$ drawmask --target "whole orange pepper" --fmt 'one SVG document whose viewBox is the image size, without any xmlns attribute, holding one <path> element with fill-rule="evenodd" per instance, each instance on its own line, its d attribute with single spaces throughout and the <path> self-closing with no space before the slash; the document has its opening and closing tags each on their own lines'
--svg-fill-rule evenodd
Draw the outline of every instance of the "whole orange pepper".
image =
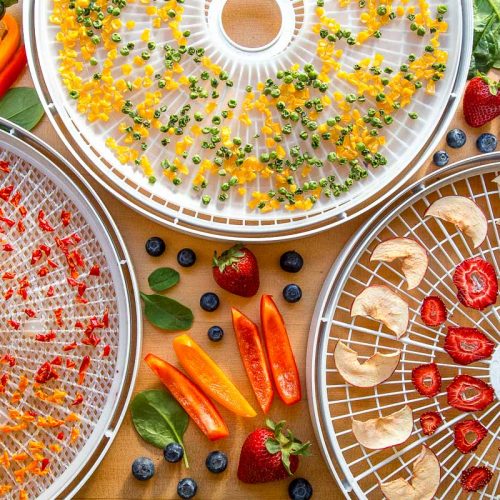
<svg viewBox="0 0 500 500">
<path fill-rule="evenodd" d="M 6 13 L 2 20 L 6 31 L 4 37 L 0 41 L 0 71 L 9 63 L 20 44 L 20 30 L 16 19 L 10 14 Z"/>
</svg>

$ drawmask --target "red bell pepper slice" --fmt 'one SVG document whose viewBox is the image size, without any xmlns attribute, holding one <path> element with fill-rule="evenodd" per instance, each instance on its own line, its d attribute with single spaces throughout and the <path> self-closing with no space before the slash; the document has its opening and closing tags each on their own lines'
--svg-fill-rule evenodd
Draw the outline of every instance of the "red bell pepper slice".
<svg viewBox="0 0 500 500">
<path fill-rule="evenodd" d="M 261 321 L 264 339 L 274 381 L 279 395 L 285 404 L 291 405 L 297 402 L 301 399 L 301 388 L 299 374 L 284 322 L 283 318 L 270 295 L 262 295 L 260 306 Z"/>
<path fill-rule="evenodd" d="M 211 401 L 202 393 L 200 389 L 189 380 L 183 373 L 167 362 L 152 354 L 146 354 L 145 361 L 187 413 L 199 428 L 210 440 L 214 441 L 229 436 L 228 428 L 217 410 Z"/>
<path fill-rule="evenodd" d="M 269 411 L 273 400 L 274 393 L 272 385 L 271 376 L 269 371 L 263 346 L 257 327 L 253 322 L 236 308 L 232 308 L 232 320 L 237 342 L 241 357 L 254 392 L 260 406 L 265 414 Z"/>
</svg>

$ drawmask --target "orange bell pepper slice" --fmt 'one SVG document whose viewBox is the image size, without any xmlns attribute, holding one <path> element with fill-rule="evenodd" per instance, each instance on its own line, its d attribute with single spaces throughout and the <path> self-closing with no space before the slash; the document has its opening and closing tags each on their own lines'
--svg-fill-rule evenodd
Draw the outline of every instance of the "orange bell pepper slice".
<svg viewBox="0 0 500 500">
<path fill-rule="evenodd" d="M 253 417 L 257 414 L 255 411 L 227 376 L 213 360 L 186 333 L 175 338 L 173 342 L 174 350 L 180 363 L 189 375 L 202 389 L 206 394 L 234 413 L 244 417 Z"/>
<path fill-rule="evenodd" d="M 271 377 L 268 367 L 262 342 L 256 325 L 247 317 L 236 308 L 232 308 L 232 320 L 237 342 L 241 357 L 254 392 L 260 406 L 265 414 L 269 411 L 273 400 L 274 394 Z"/>
<path fill-rule="evenodd" d="M 5 34 L 0 41 L 0 71 L 10 62 L 20 44 L 20 31 L 19 26 L 15 18 L 7 12 L 2 19 L 5 29 Z"/>
<path fill-rule="evenodd" d="M 146 354 L 145 361 L 187 413 L 203 433 L 212 441 L 227 437 L 229 433 L 227 426 L 212 402 L 202 393 L 200 389 L 187 378 L 183 373 L 167 362 L 152 354 Z"/>
<path fill-rule="evenodd" d="M 301 400 L 301 387 L 299 374 L 283 318 L 270 295 L 263 295 L 261 298 L 260 309 L 262 330 L 267 352 L 274 381 L 279 395 L 285 404 L 291 405 Z"/>
</svg>

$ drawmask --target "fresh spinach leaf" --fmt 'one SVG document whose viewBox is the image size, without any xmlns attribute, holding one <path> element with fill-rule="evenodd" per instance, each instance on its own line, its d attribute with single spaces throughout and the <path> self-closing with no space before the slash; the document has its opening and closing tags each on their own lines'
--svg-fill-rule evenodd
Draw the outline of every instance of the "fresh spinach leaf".
<svg viewBox="0 0 500 500">
<path fill-rule="evenodd" d="M 179 273 L 175 270 L 171 268 L 158 268 L 149 275 L 148 280 L 149 285 L 152 290 L 157 292 L 161 292 L 166 290 L 177 284 L 179 281 L 180 277 Z"/>
<path fill-rule="evenodd" d="M 187 414 L 175 399 L 167 392 L 163 390 L 145 390 L 135 396 L 131 404 L 132 421 L 137 432 L 147 442 L 157 447 L 162 449 L 170 443 L 175 442 L 181 445 L 184 449 L 184 460 L 186 467 L 189 467 L 187 456 L 183 440 L 183 436 L 188 426 L 189 418 Z"/>
<path fill-rule="evenodd" d="M 157 294 L 148 295 L 141 292 L 141 297 L 145 304 L 145 314 L 147 319 L 154 325 L 162 329 L 172 331 L 182 331 L 191 328 L 193 321 L 193 314 L 191 310 L 185 306 L 174 300 Z"/>
<path fill-rule="evenodd" d="M 487 73 L 492 68 L 500 69 L 500 0 L 474 0 L 474 27 L 473 48 L 468 78 L 474 77 L 478 72 Z"/>
<path fill-rule="evenodd" d="M 41 119 L 44 113 L 44 109 L 36 92 L 33 88 L 23 87 L 16 87 L 9 90 L 0 101 L 0 116 L 9 120 L 27 130 L 30 130 L 36 126 Z"/>
</svg>

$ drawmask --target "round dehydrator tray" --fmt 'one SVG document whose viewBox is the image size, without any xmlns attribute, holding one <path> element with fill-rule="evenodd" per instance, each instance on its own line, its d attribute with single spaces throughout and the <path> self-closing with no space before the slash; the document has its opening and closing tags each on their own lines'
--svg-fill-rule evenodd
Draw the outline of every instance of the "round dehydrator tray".
<svg viewBox="0 0 500 500">
<path fill-rule="evenodd" d="M 460 473 L 470 466 L 488 466 L 494 475 L 486 488 L 479 489 L 478 498 L 498 498 L 500 481 L 499 424 L 500 371 L 498 342 L 499 302 L 481 312 L 466 308 L 458 302 L 452 277 L 455 267 L 466 258 L 480 256 L 489 261 L 499 274 L 500 240 L 500 186 L 492 181 L 500 172 L 500 153 L 491 153 L 462 161 L 430 174 L 404 191 L 386 208 L 369 220 L 346 246 L 329 273 L 317 303 L 310 331 L 307 370 L 309 405 L 317 436 L 327 463 L 347 498 L 382 498 L 379 482 L 412 477 L 412 464 L 424 444 L 434 451 L 441 465 L 441 482 L 435 498 L 446 499 L 459 498 L 465 494 L 460 484 Z M 399 341 L 379 322 L 358 316 L 351 319 L 350 308 L 355 297 L 366 287 L 374 284 L 385 285 L 396 291 L 409 304 L 410 320 L 407 332 Z M 388 380 L 373 388 L 356 388 L 346 383 L 336 369 L 333 356 L 335 346 L 339 338 L 359 354 L 363 361 L 376 352 L 388 353 L 401 348 L 401 360 L 395 372 Z M 363 421 L 394 412 L 407 403 L 413 410 L 414 426 L 410 439 L 400 446 L 374 451 L 359 445 L 351 429 L 352 418 Z M 426 208 L 437 199 L 449 195 L 462 195 L 473 199 L 483 211 L 488 221 L 488 236 L 478 249 L 473 249 L 470 240 L 451 224 L 423 215 Z M 412 238 L 424 246 L 429 256 L 429 267 L 420 285 L 409 292 L 398 261 L 390 263 L 370 262 L 370 256 L 377 243 L 397 236 Z M 476 327 L 488 336 L 497 346 L 492 358 L 465 366 L 456 365 L 443 349 L 446 325 Z M 468 414 L 455 409 L 447 404 L 446 387 L 458 373 L 470 374 L 492 385 L 496 394 L 494 402 L 482 411 Z M 463 455 L 453 444 L 453 426 L 466 418 L 476 418 L 489 431 L 475 452 Z M 442 391 L 434 398 L 426 398 L 416 391 L 411 380 L 412 368 L 432 362 L 437 364 L 442 377 Z M 421 321 L 419 312 L 422 299 L 430 294 L 442 297 L 448 311 L 449 320 L 439 328 L 426 327 Z M 420 414 L 427 411 L 438 411 L 444 420 L 433 436 L 424 436 L 418 422 Z"/>
<path fill-rule="evenodd" d="M 2 439 L 0 458 L 0 489 L 6 498 L 19 498 L 22 490 L 31 498 L 69 498 L 78 490 L 100 462 L 111 443 L 123 418 L 134 383 L 140 353 L 141 333 L 140 308 L 129 257 L 118 232 L 106 209 L 88 184 L 60 155 L 34 136 L 1 119 L 0 143 L 0 424 Z"/>
<path fill-rule="evenodd" d="M 281 207 L 268 212 L 249 207 L 253 191 L 268 192 L 275 184 L 274 174 L 267 180 L 261 175 L 238 194 L 232 189 L 230 198 L 225 203 L 217 200 L 228 177 L 218 177 L 216 168 L 207 187 L 201 192 L 192 191 L 192 182 L 197 170 L 189 161 L 196 151 L 206 158 L 200 143 L 206 136 L 195 137 L 186 160 L 190 172 L 182 176 L 182 184 L 175 185 L 163 175 L 162 160 L 174 161 L 175 135 L 167 149 L 161 145 L 161 135 L 151 129 L 147 152 L 156 180 L 153 185 L 134 162 L 122 164 L 104 142 L 111 137 L 123 146 L 124 132 L 117 129 L 125 114 L 117 111 L 110 114 L 107 121 L 90 123 L 76 109 L 77 103 L 62 83 L 58 69 L 61 46 L 55 39 L 60 27 L 49 22 L 54 0 L 31 0 L 24 3 L 25 36 L 32 75 L 47 112 L 61 139 L 90 174 L 123 202 L 159 223 L 199 236 L 225 240 L 272 241 L 306 236 L 332 227 L 351 219 L 392 195 L 422 166 L 444 132 L 455 111 L 466 77 L 472 42 L 472 0 L 454 2 L 428 1 L 433 16 L 439 4 L 450 5 L 446 16 L 448 31 L 440 36 L 441 48 L 448 53 L 447 71 L 436 85 L 436 95 L 428 95 L 424 89 L 416 93 L 410 105 L 394 113 L 394 122 L 382 131 L 388 141 L 381 149 L 389 163 L 377 169 L 369 168 L 365 178 L 356 182 L 338 197 L 321 195 L 310 210 L 289 210 Z M 283 22 L 276 39 L 260 49 L 242 47 L 229 39 L 221 21 L 225 0 L 190 0 L 182 3 L 183 13 L 178 30 L 190 30 L 189 45 L 203 47 L 211 62 L 229 72 L 234 82 L 232 88 L 219 84 L 220 97 L 215 112 L 220 113 L 231 98 L 243 103 L 247 83 L 256 88 L 257 84 L 296 64 L 318 63 L 316 52 L 319 35 L 311 31 L 318 22 L 316 0 L 277 0 Z M 380 39 L 372 38 L 361 45 L 349 45 L 342 38 L 335 47 L 342 50 L 341 69 L 350 72 L 355 64 L 378 53 L 384 57 L 384 63 L 397 73 L 410 54 L 422 55 L 429 36 L 420 37 L 409 29 L 410 21 L 403 15 L 380 28 L 384 34 Z M 141 39 L 144 30 L 151 28 L 150 39 L 156 41 L 159 47 L 173 42 L 171 31 L 163 25 L 153 30 L 148 8 L 157 9 L 156 3 L 129 2 L 121 11 L 122 28 L 116 28 L 121 37 L 117 50 L 130 41 L 135 42 L 134 55 L 147 47 Z M 254 144 L 255 157 L 268 150 L 263 134 L 264 115 L 254 110 L 248 112 L 253 123 L 245 127 L 237 118 L 231 119 L 232 137 L 239 135 L 243 141 Z M 356 34 L 366 27 L 360 20 L 361 7 L 354 3 L 326 0 L 325 13 Z M 333 175 L 341 185 L 347 178 L 350 167 L 326 162 L 327 154 L 334 146 L 325 142 L 319 148 L 306 151 L 325 161 L 321 175 L 315 174 L 316 166 L 303 176 L 297 172 L 296 183 L 303 183 Z M 206 102 L 190 101 L 188 86 L 163 93 L 159 104 L 167 105 L 168 113 L 178 112 L 186 102 L 193 104 L 193 111 L 204 108 Z M 111 73 L 114 79 L 123 77 L 120 64 L 131 62 L 132 73 L 126 77 L 131 82 L 144 72 L 143 66 L 135 67 L 131 57 L 123 58 L 119 53 Z M 345 95 L 358 91 L 353 85 L 333 74 L 327 96 L 337 91 Z M 155 71 L 164 71 L 163 48 L 151 50 L 148 62 Z M 287 150 L 294 144 L 305 144 L 297 135 L 304 128 L 299 126 L 282 142 Z M 369 96 L 352 108 L 364 113 L 370 106 L 377 107 L 376 100 Z M 85 65 L 80 75 L 86 81 L 102 66 Z M 201 72 L 191 60 L 185 66 L 185 77 Z M 342 112 L 335 102 L 322 113 L 332 116 Z M 129 99 L 143 98 L 146 90 L 133 88 Z M 206 206 L 202 203 L 201 194 L 211 195 L 212 202 Z M 272 109 L 272 120 L 281 121 L 277 109 Z M 95 56 L 101 63 L 105 53 L 99 48 Z M 410 111 L 419 114 L 419 120 L 409 118 Z M 255 142 L 254 134 L 261 134 L 261 138 Z"/>
</svg>

